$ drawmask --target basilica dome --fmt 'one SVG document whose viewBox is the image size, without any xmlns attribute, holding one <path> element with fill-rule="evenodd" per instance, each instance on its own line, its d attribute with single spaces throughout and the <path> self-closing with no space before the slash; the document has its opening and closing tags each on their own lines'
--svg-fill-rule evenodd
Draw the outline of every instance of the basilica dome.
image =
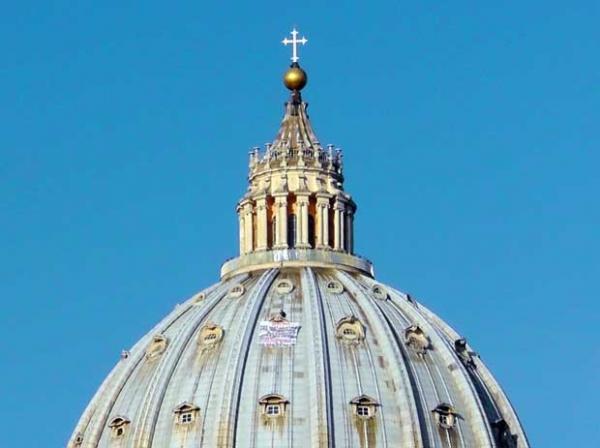
<svg viewBox="0 0 600 448">
<path fill-rule="evenodd" d="M 255 149 L 250 153 L 248 189 L 238 203 L 240 256 L 223 263 L 219 282 L 198 292 L 172 311 L 129 350 L 125 351 L 82 415 L 68 443 L 68 448 L 263 447 L 411 447 L 520 448 L 529 446 L 517 416 L 505 394 L 468 342 L 415 298 L 376 280 L 371 262 L 354 254 L 354 217 L 358 206 L 344 189 L 342 151 L 332 146 L 322 147 L 313 130 L 299 89 L 292 89 L 278 134 L 263 150 Z"/>
</svg>

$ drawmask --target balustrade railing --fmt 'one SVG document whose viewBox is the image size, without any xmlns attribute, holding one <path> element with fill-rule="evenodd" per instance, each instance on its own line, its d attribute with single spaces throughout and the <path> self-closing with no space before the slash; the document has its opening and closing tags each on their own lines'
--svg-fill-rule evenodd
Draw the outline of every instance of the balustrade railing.
<svg viewBox="0 0 600 448">
<path fill-rule="evenodd" d="M 287 142 L 283 142 L 281 146 L 275 147 L 270 144 L 265 145 L 265 150 L 261 151 L 257 146 L 250 151 L 250 167 L 253 169 L 265 165 L 272 166 L 283 161 L 287 163 L 296 163 L 300 160 L 303 160 L 305 164 L 310 165 L 311 163 L 320 165 L 324 168 L 329 168 L 333 167 L 337 172 L 341 170 L 343 158 L 342 150 L 338 148 L 334 149 L 333 145 L 328 145 L 327 150 L 321 147 L 295 148 L 286 147 Z"/>
</svg>

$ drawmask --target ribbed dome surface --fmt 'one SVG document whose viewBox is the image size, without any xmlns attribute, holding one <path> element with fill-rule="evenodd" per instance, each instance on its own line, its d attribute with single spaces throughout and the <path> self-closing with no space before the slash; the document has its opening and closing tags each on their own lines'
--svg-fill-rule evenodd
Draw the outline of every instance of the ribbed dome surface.
<svg viewBox="0 0 600 448">
<path fill-rule="evenodd" d="M 234 276 L 206 289 L 179 306 L 123 356 L 84 412 L 68 447 L 330 447 L 527 447 L 527 442 L 513 409 L 493 377 L 458 334 L 428 310 L 407 295 L 380 284 L 363 273 L 326 268 L 302 267 L 269 269 Z"/>
</svg>

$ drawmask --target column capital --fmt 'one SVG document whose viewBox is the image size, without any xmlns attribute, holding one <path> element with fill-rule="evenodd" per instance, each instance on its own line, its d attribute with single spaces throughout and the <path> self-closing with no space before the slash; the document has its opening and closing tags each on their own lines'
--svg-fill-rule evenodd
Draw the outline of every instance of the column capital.
<svg viewBox="0 0 600 448">
<path fill-rule="evenodd" d="M 279 207 L 286 206 L 287 206 L 287 201 L 288 197 L 286 193 L 285 195 L 275 195 L 273 196 L 275 200 L 275 205 Z"/>
<path fill-rule="evenodd" d="M 287 206 L 288 196 L 287 192 L 280 192 L 273 195 L 275 199 L 276 213 L 276 223 L 274 249 L 284 249 L 288 247 L 287 242 Z"/>
<path fill-rule="evenodd" d="M 262 194 L 256 198 L 256 246 L 255 251 L 261 251 L 268 249 L 267 233 L 268 235 L 267 208 L 267 198 L 266 194 Z"/>
<path fill-rule="evenodd" d="M 252 199 L 248 197 L 243 197 L 238 203 L 238 208 L 242 208 L 249 204 L 252 204 Z"/>
<path fill-rule="evenodd" d="M 345 211 L 346 209 L 345 203 L 339 200 L 336 200 L 333 208 L 334 210 Z"/>
<path fill-rule="evenodd" d="M 266 193 L 262 193 L 262 194 L 255 196 L 254 199 L 257 202 L 262 201 L 266 202 L 267 198 L 267 194 Z"/>
<path fill-rule="evenodd" d="M 296 200 L 297 204 L 309 204 L 309 193 L 296 193 Z"/>
<path fill-rule="evenodd" d="M 255 199 L 256 203 L 255 208 L 259 211 L 265 210 L 267 205 L 266 203 L 267 199 L 266 195 L 261 195 L 263 196 L 260 196 Z"/>
</svg>

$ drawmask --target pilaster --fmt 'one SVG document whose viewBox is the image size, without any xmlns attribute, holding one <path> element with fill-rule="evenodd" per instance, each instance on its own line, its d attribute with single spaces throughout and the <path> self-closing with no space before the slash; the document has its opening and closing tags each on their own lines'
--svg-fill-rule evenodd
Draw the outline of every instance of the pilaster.
<svg viewBox="0 0 600 448">
<path fill-rule="evenodd" d="M 354 211 L 351 207 L 347 207 L 345 212 L 346 216 L 345 224 L 345 250 L 349 253 L 353 254 L 353 248 L 354 234 L 353 223 Z"/>
<path fill-rule="evenodd" d="M 245 245 L 244 230 L 245 232 L 244 223 L 244 216 L 242 211 L 240 207 L 238 205 L 237 210 L 238 217 L 239 223 L 239 248 L 240 254 L 244 254 L 245 252 Z"/>
<path fill-rule="evenodd" d="M 298 218 L 296 224 L 297 228 L 296 230 L 298 237 L 296 247 L 301 248 L 309 248 L 308 236 L 309 232 L 308 226 L 309 222 L 308 218 L 309 198 L 309 192 L 305 193 L 297 193 L 297 197 L 296 202 L 298 209 Z"/>
<path fill-rule="evenodd" d="M 344 245 L 345 239 L 344 235 L 345 231 L 345 207 L 343 202 L 337 197 L 334 206 L 334 250 L 341 251 L 344 249 Z"/>
<path fill-rule="evenodd" d="M 249 200 L 242 202 L 243 225 L 244 229 L 244 253 L 248 253 L 252 252 L 254 248 L 253 245 L 254 241 L 253 234 L 254 230 L 253 221 L 253 203 Z"/>
<path fill-rule="evenodd" d="M 266 195 L 256 198 L 256 220 L 257 224 L 256 229 L 256 251 L 267 250 L 267 241 L 268 227 L 267 218 L 267 214 Z"/>
<path fill-rule="evenodd" d="M 319 193 L 316 195 L 317 199 L 316 208 L 317 208 L 316 231 L 315 236 L 317 249 L 330 249 L 329 242 L 329 217 L 330 199 L 329 195 Z"/>
<path fill-rule="evenodd" d="M 284 249 L 288 248 L 287 241 L 287 205 L 288 197 L 287 192 L 283 192 L 274 194 L 276 214 L 276 219 L 275 238 L 274 249 Z"/>
</svg>

